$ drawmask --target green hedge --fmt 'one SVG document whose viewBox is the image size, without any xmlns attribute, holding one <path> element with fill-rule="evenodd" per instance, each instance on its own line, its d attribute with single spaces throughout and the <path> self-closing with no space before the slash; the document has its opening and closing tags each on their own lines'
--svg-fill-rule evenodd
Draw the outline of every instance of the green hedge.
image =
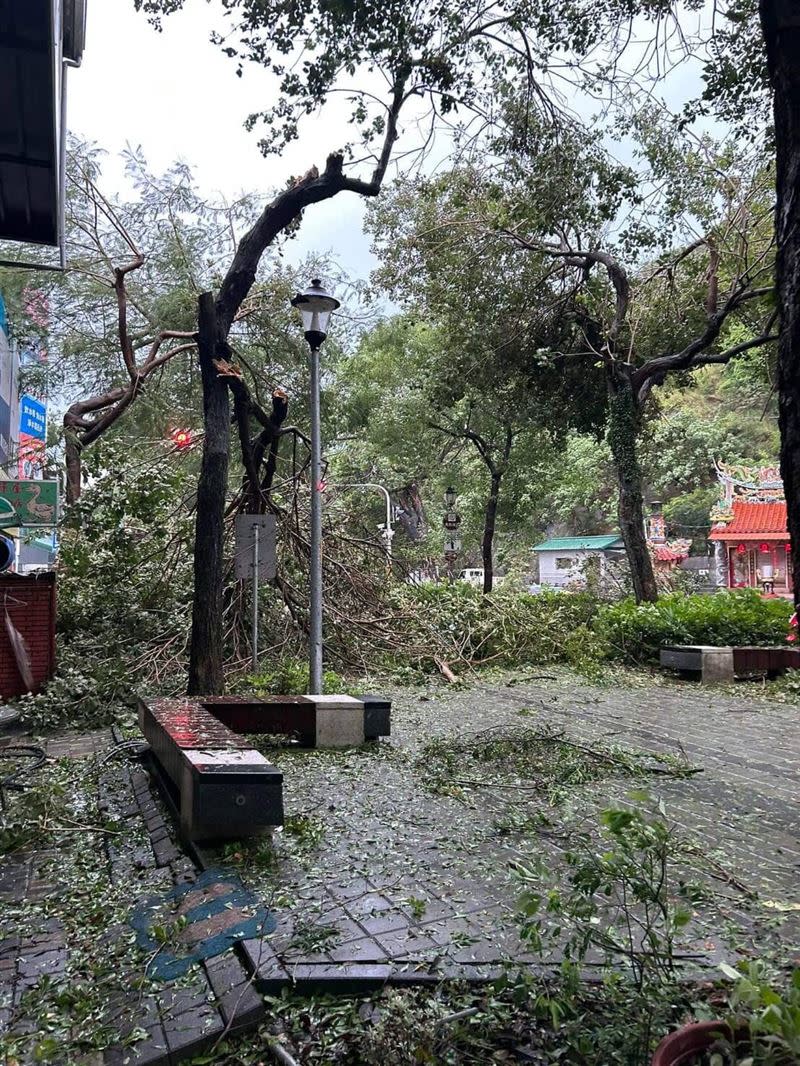
<svg viewBox="0 0 800 1066">
<path fill-rule="evenodd" d="M 787 600 L 765 598 L 755 590 L 747 589 L 708 595 L 675 593 L 661 596 L 657 603 L 636 605 L 633 600 L 626 600 L 601 608 L 594 623 L 595 632 L 608 645 L 608 654 L 612 657 L 635 663 L 658 659 L 660 647 L 665 644 L 750 645 L 784 645 L 789 629 L 789 621 L 793 608 Z"/>
<path fill-rule="evenodd" d="M 500 587 L 489 596 L 462 581 L 450 584 L 405 586 L 395 591 L 395 603 L 405 620 L 405 636 L 410 646 L 427 646 L 431 652 L 446 658 L 456 650 L 475 665 L 486 664 L 515 666 L 524 663 L 573 662 L 584 657 L 591 638 L 589 627 L 598 609 L 598 600 L 586 593 L 545 593 L 534 595 Z"/>
</svg>

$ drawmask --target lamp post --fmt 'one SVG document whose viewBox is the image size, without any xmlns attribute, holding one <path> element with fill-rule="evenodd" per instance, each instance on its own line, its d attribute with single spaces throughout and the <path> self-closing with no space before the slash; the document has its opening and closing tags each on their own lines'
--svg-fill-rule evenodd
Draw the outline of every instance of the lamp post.
<svg viewBox="0 0 800 1066">
<path fill-rule="evenodd" d="M 311 528 L 310 587 L 309 694 L 320 694 L 322 690 L 322 502 L 320 478 L 321 464 L 320 383 L 320 348 L 327 335 L 328 326 L 332 312 L 340 306 L 340 302 L 324 290 L 319 279 L 313 279 L 310 286 L 291 300 L 291 304 L 299 310 L 305 336 L 310 348 L 311 444 Z"/>
<path fill-rule="evenodd" d="M 455 488 L 450 485 L 445 492 L 445 499 L 446 509 L 442 524 L 445 530 L 445 540 L 444 553 L 450 575 L 450 581 L 454 580 L 454 565 L 461 547 L 461 543 L 458 537 L 458 530 L 461 523 L 461 517 L 455 510 L 457 495 Z"/>
<path fill-rule="evenodd" d="M 383 495 L 385 500 L 386 512 L 385 534 L 387 561 L 390 571 L 392 562 L 392 542 L 394 534 L 392 527 L 392 507 L 390 493 L 384 486 L 376 483 L 349 483 L 334 486 L 338 488 L 349 489 L 361 488 L 379 490 Z"/>
</svg>

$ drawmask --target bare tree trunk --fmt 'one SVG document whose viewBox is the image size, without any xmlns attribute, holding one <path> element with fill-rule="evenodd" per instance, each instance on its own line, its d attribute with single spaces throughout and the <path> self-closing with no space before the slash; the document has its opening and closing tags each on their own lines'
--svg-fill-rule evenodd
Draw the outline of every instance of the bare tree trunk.
<svg viewBox="0 0 800 1066">
<path fill-rule="evenodd" d="M 800 605 L 800 63 L 800 18 L 795 0 L 760 0 L 760 15 L 774 97 L 773 103 L 776 150 L 776 230 L 777 248 L 776 273 L 780 330 L 778 349 L 778 370 L 779 422 L 781 434 L 781 471 L 786 499 L 793 571 L 793 589 L 795 606 Z"/>
<path fill-rule="evenodd" d="M 65 446 L 66 490 L 66 503 L 71 504 L 77 502 L 81 494 L 82 486 L 82 446 L 75 430 L 65 426 L 64 438 Z"/>
<path fill-rule="evenodd" d="M 484 573 L 483 594 L 491 593 L 493 586 L 493 540 L 495 532 L 497 510 L 502 473 L 496 470 L 492 473 L 490 493 L 486 503 L 482 544 L 482 557 Z"/>
<path fill-rule="evenodd" d="M 194 592 L 188 687 L 188 694 L 220 695 L 224 688 L 222 619 L 224 512 L 227 484 L 230 438 L 230 412 L 227 386 L 214 365 L 218 352 L 219 331 L 213 294 L 204 292 L 199 299 L 199 357 L 203 393 L 204 437 L 201 467 L 197 493 L 194 557 Z"/>
<path fill-rule="evenodd" d="M 631 572 L 634 594 L 638 604 L 644 601 L 655 602 L 658 597 L 658 591 L 645 533 L 642 478 L 637 452 L 637 442 L 640 420 L 640 410 L 632 389 L 629 376 L 616 367 L 609 372 L 609 416 L 608 439 L 614 463 L 619 495 L 618 508 L 619 523 Z"/>
</svg>

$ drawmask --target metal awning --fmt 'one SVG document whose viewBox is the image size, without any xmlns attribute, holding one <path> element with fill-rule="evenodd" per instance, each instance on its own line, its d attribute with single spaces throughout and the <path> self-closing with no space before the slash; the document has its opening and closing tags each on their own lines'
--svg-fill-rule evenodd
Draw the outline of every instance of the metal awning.
<svg viewBox="0 0 800 1066">
<path fill-rule="evenodd" d="M 0 0 L 0 238 L 37 244 L 58 245 L 60 236 L 60 215 L 63 201 L 61 156 L 62 126 L 63 63 L 78 64 L 83 51 L 85 18 L 85 0 Z"/>
</svg>

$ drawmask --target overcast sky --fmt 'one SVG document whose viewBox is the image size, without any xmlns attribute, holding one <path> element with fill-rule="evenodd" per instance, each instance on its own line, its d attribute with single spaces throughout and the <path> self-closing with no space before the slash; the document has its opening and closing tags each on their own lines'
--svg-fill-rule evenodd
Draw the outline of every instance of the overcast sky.
<svg viewBox="0 0 800 1066">
<path fill-rule="evenodd" d="M 327 104 L 324 119 L 307 118 L 300 139 L 280 158 L 264 158 L 258 149 L 258 134 L 245 131 L 242 124 L 249 113 L 269 106 L 275 83 L 252 63 L 238 79 L 235 62 L 208 41 L 215 13 L 204 0 L 187 0 L 185 10 L 164 20 L 164 31 L 159 35 L 133 7 L 133 0 L 89 0 L 86 48 L 82 67 L 69 73 L 69 125 L 71 132 L 93 141 L 114 156 L 128 144 L 141 145 L 151 167 L 162 171 L 178 158 L 192 165 L 202 192 L 234 198 L 241 191 L 265 193 L 284 185 L 288 177 L 305 173 L 313 163 L 322 169 L 328 152 L 344 145 L 349 135 L 344 102 Z M 362 230 L 363 204 L 357 196 L 345 192 L 331 201 L 308 208 L 298 240 L 289 243 L 286 254 L 295 261 L 309 252 L 332 252 L 340 267 L 354 278 L 366 278 L 374 262 Z M 111 160 L 104 169 L 104 187 L 112 193 L 121 182 L 121 168 Z"/>
<path fill-rule="evenodd" d="M 280 158 L 260 155 L 257 133 L 244 131 L 243 122 L 250 112 L 268 109 L 275 99 L 276 82 L 254 64 L 246 64 L 243 78 L 236 77 L 236 63 L 208 41 L 212 26 L 220 27 L 219 5 L 201 0 L 186 0 L 184 10 L 164 19 L 164 32 L 156 33 L 144 15 L 134 12 L 134 0 L 89 0 L 86 50 L 82 67 L 69 73 L 69 127 L 74 133 L 93 141 L 110 153 L 102 185 L 112 193 L 123 184 L 122 167 L 114 157 L 129 143 L 142 148 L 151 167 L 162 171 L 178 158 L 193 166 L 201 191 L 210 196 L 220 194 L 233 200 L 241 191 L 268 193 L 283 186 L 289 177 L 305 173 L 313 163 L 322 168 L 329 151 L 342 147 L 351 135 L 345 97 L 330 97 L 322 118 L 311 116 L 303 122 L 300 137 Z M 362 228 L 364 204 L 359 197 L 347 193 L 307 209 L 298 239 L 288 244 L 286 254 L 295 263 L 309 253 L 331 254 L 343 272 L 354 280 L 366 278 L 375 263 Z M 699 89 L 698 70 L 683 67 L 659 89 L 673 109 Z M 624 143 L 615 150 L 627 155 Z M 363 174 L 367 177 L 371 168 L 365 164 Z"/>
</svg>

